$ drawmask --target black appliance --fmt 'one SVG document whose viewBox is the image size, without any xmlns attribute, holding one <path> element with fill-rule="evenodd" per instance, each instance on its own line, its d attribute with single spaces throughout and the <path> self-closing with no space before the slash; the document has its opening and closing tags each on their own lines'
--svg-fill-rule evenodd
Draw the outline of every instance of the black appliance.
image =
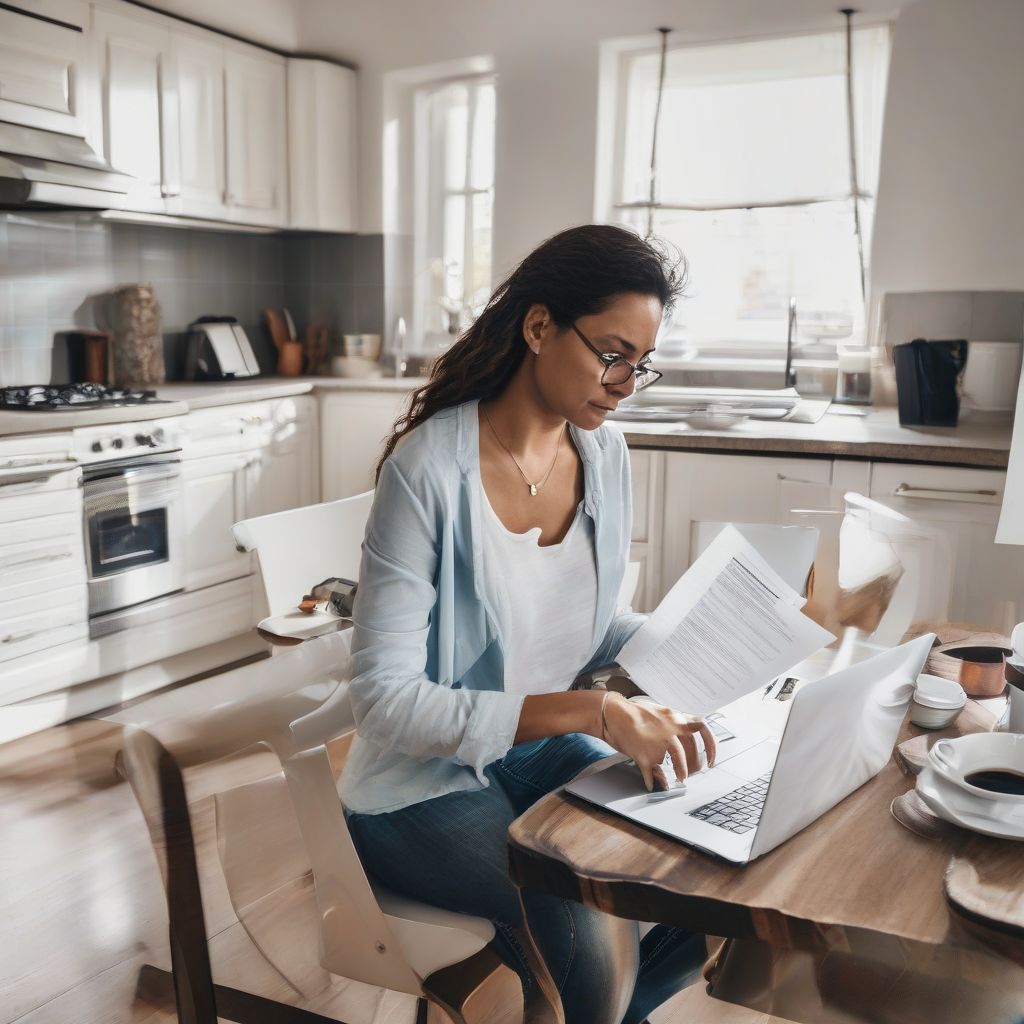
<svg viewBox="0 0 1024 1024">
<path fill-rule="evenodd" d="M 896 374 L 900 426 L 957 426 L 960 406 L 959 383 L 967 361 L 968 345 L 967 340 L 939 340 L 931 341 L 919 338 L 905 344 L 895 346 L 893 352 Z"/>
</svg>

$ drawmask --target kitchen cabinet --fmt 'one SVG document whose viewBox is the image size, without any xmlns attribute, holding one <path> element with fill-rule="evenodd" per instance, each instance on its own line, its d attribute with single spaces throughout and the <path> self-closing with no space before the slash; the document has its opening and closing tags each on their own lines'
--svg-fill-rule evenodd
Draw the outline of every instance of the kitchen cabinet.
<svg viewBox="0 0 1024 1024">
<path fill-rule="evenodd" d="M 318 417 L 315 399 L 308 397 L 278 401 L 263 416 L 264 429 L 249 472 L 245 518 L 269 514 L 316 503 L 319 499 Z"/>
<path fill-rule="evenodd" d="M 89 21 L 89 6 L 81 0 L 14 0 L 0 8 L 0 120 L 19 125 L 83 137 L 87 134 L 91 95 L 95 79 L 86 31 Z"/>
<path fill-rule="evenodd" d="M 791 497 L 802 488 L 828 489 L 832 481 L 832 461 L 828 460 L 671 452 L 665 454 L 663 498 L 663 526 L 660 549 L 661 580 L 656 590 L 658 601 L 716 536 L 723 523 L 790 524 Z"/>
<path fill-rule="evenodd" d="M 356 197 L 356 73 L 351 69 L 320 60 L 293 58 L 287 61 L 289 221 L 291 228 L 352 233 L 358 229 Z"/>
<path fill-rule="evenodd" d="M 225 219 L 227 215 L 226 197 L 225 158 L 224 53 L 218 38 L 212 34 L 171 30 L 171 47 L 173 74 L 177 85 L 178 141 L 180 176 L 177 187 L 168 190 L 168 212 L 204 218 Z"/>
<path fill-rule="evenodd" d="M 404 409 L 410 397 L 409 391 L 372 391 L 358 392 L 346 390 L 338 392 L 321 391 L 321 478 L 322 500 L 329 501 L 361 493 L 374 487 L 376 466 L 395 421 Z"/>
<path fill-rule="evenodd" d="M 128 210 L 167 213 L 165 198 L 180 195 L 178 142 L 178 96 L 171 52 L 171 36 L 166 27 L 150 18 L 126 14 L 118 10 L 98 7 L 94 9 L 92 35 L 102 97 L 102 119 L 94 130 L 99 137 L 94 142 L 112 166 L 135 179 L 124 204 Z"/>
<path fill-rule="evenodd" d="M 1006 475 L 1002 470 L 892 464 L 873 464 L 869 496 L 900 512 L 935 534 L 934 550 L 948 558 L 951 571 L 943 581 L 932 582 L 928 564 L 922 565 L 923 583 L 926 594 L 942 585 L 948 620 L 976 623 L 1007 631 L 1024 618 L 1024 547 L 994 544 Z"/>
<path fill-rule="evenodd" d="M 633 517 L 630 548 L 630 561 L 638 564 L 639 574 L 631 605 L 636 611 L 651 611 L 657 605 L 664 593 L 661 586 L 662 570 L 660 555 L 663 529 L 663 480 L 666 452 L 630 450 Z"/>
<path fill-rule="evenodd" d="M 226 189 L 224 200 L 231 220 L 263 225 L 284 226 L 287 220 L 287 152 L 288 138 L 285 117 L 286 63 L 284 58 L 253 47 L 238 48 L 226 46 L 224 51 L 225 83 L 226 167 Z"/>
<path fill-rule="evenodd" d="M 231 527 L 240 520 L 317 502 L 317 419 L 315 399 L 305 396 L 203 410 L 189 414 L 184 428 L 183 465 L 187 557 L 185 590 L 192 591 L 253 574 L 253 556 L 236 550 Z"/>
<path fill-rule="evenodd" d="M 192 591 L 230 580 L 248 576 L 253 572 L 252 555 L 235 550 L 231 529 L 236 521 L 246 518 L 246 497 L 249 471 L 256 458 L 251 454 L 242 452 L 195 459 L 185 459 L 183 463 L 184 497 L 186 532 L 186 564 L 185 591 Z"/>
</svg>

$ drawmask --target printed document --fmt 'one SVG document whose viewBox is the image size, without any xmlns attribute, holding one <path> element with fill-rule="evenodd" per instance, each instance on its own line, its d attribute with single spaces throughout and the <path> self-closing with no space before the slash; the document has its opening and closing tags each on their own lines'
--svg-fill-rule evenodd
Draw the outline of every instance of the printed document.
<svg viewBox="0 0 1024 1024">
<path fill-rule="evenodd" d="M 641 689 L 663 704 L 689 713 L 706 714 L 770 681 L 836 638 L 799 611 L 804 599 L 776 573 L 734 526 L 726 527 L 669 592 L 642 628 L 625 644 L 617 660 Z"/>
</svg>

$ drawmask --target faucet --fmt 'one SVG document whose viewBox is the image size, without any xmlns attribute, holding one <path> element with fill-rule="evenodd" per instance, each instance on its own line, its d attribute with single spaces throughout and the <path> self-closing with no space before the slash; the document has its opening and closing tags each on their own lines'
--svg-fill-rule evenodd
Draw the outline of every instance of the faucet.
<svg viewBox="0 0 1024 1024">
<path fill-rule="evenodd" d="M 784 374 L 784 388 L 796 387 L 796 373 L 792 366 L 793 358 L 793 345 L 795 340 L 796 326 L 796 299 L 792 295 L 789 301 L 786 344 L 786 354 Z"/>
</svg>

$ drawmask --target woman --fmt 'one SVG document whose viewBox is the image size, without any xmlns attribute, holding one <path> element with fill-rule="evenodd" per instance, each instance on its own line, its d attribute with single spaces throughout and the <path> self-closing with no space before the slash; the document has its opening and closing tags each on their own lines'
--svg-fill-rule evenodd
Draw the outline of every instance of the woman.
<svg viewBox="0 0 1024 1024">
<path fill-rule="evenodd" d="M 698 734 L 712 760 L 715 742 L 703 721 L 659 706 L 640 705 L 604 691 L 568 691 L 577 673 L 612 662 L 643 616 L 615 613 L 631 536 L 629 460 L 621 434 L 603 425 L 610 410 L 655 374 L 648 366 L 663 315 L 680 285 L 658 250 L 625 229 L 594 225 L 567 230 L 540 245 L 497 290 L 478 320 L 439 361 L 386 446 L 367 532 L 355 608 L 351 692 L 359 729 L 341 782 L 351 830 L 366 867 L 389 888 L 446 909 L 488 917 L 496 924 L 495 950 L 521 977 L 528 1014 L 540 993 L 519 899 L 507 872 L 506 833 L 509 823 L 539 798 L 616 750 L 636 760 L 647 786 L 667 754 L 680 778 L 699 767 Z M 639 942 L 638 926 L 545 894 L 523 894 L 529 930 L 562 997 L 567 1024 L 637 1024 L 657 1005 L 695 977 L 704 955 L 703 937 L 660 925 Z"/>
</svg>

